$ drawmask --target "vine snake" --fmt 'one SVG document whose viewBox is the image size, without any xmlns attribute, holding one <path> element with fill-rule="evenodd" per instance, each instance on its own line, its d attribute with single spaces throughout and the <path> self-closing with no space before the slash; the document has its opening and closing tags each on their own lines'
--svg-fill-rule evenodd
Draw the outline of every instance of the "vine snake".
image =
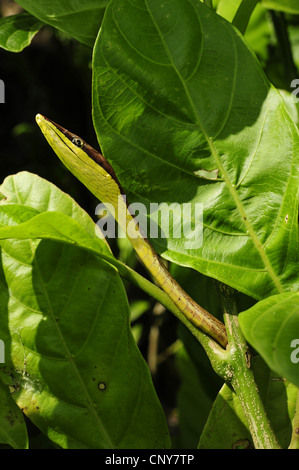
<svg viewBox="0 0 299 470">
<path fill-rule="evenodd" d="M 102 203 L 109 203 L 114 209 L 113 216 L 120 226 L 125 232 L 133 247 L 146 267 L 157 283 L 166 293 L 177 307 L 191 323 L 215 339 L 221 346 L 226 347 L 227 341 L 225 325 L 195 302 L 172 277 L 149 242 L 147 238 L 143 236 L 138 224 L 128 209 L 125 194 L 110 163 L 97 151 L 79 137 L 39 113 L 36 117 L 36 121 L 49 144 L 62 162 Z"/>
</svg>

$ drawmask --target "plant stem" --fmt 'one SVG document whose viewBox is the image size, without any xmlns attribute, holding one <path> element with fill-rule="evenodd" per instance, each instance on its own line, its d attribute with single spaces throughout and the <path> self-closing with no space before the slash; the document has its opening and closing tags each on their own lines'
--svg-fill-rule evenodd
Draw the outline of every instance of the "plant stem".
<svg viewBox="0 0 299 470">
<path fill-rule="evenodd" d="M 213 9 L 213 4 L 212 0 L 204 0 L 204 4 L 210 8 Z"/>
<path fill-rule="evenodd" d="M 227 329 L 228 339 L 228 349 L 230 358 L 231 370 L 231 378 L 230 382 L 240 402 L 256 449 L 276 449 L 280 448 L 272 429 L 261 400 L 250 363 L 250 357 L 247 344 L 238 323 L 236 304 L 232 290 L 227 286 L 219 283 L 219 289 L 224 312 L 224 316 Z"/>
<path fill-rule="evenodd" d="M 252 14 L 259 0 L 242 0 L 242 1 L 233 19 L 232 24 L 236 26 L 243 35 L 245 34 L 246 30 Z"/>
<path fill-rule="evenodd" d="M 286 22 L 284 14 L 282 12 L 278 12 L 271 10 L 270 12 L 276 35 L 281 54 L 282 61 L 283 61 L 286 72 L 286 76 L 285 77 L 288 83 L 290 83 L 292 79 L 298 76 L 298 71 L 293 58 L 292 50 L 290 41 Z"/>
<path fill-rule="evenodd" d="M 101 253 L 100 257 L 116 267 L 118 269 L 120 276 L 142 289 L 146 293 L 160 303 L 180 320 L 195 337 L 203 347 L 208 357 L 215 372 L 226 380 L 226 376 L 230 374 L 227 368 L 231 366 L 227 363 L 227 351 L 220 346 L 217 342 L 208 335 L 192 324 L 178 308 L 165 292 L 160 288 L 145 278 L 135 271 L 113 257 L 108 257 Z"/>
</svg>

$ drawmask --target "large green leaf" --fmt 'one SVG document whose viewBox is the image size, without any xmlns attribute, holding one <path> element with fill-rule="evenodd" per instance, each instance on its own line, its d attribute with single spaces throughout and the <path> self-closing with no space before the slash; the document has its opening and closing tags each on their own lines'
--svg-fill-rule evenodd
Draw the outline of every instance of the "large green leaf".
<svg viewBox="0 0 299 470">
<path fill-rule="evenodd" d="M 68 195 L 64 193 L 52 184 L 36 175 L 26 172 L 21 172 L 6 178 L 0 188 L 1 202 L 1 218 L 0 239 L 11 238 L 25 239 L 32 238 L 45 238 L 77 245 L 82 248 L 88 249 L 96 253 L 112 257 L 110 249 L 97 226 L 83 209 Z"/>
<path fill-rule="evenodd" d="M 34 174 L 24 171 L 11 175 L 5 179 L 0 187 L 0 203 L 4 212 L 8 205 L 21 205 L 24 209 L 32 212 L 31 216 L 46 212 L 59 212 L 71 218 L 80 223 L 91 237 L 99 239 L 95 232 L 95 224 L 89 215 L 76 203 L 74 199 L 46 180 Z M 109 251 L 107 244 L 102 244 L 103 250 Z M 9 225 L 13 225 L 12 221 Z M 25 217 L 26 220 L 30 217 Z"/>
<path fill-rule="evenodd" d="M 148 1 L 112 0 L 107 7 L 104 21 L 94 49 L 93 68 L 93 95 L 94 121 L 100 144 L 105 156 L 111 161 L 128 196 L 128 202 L 144 202 L 149 210 L 150 203 L 179 203 L 174 217 L 180 219 L 183 203 L 203 204 L 203 244 L 199 247 L 184 238 L 171 235 L 167 238 L 151 239 L 156 249 L 166 258 L 180 264 L 190 266 L 207 275 L 216 278 L 257 299 L 288 290 L 296 289 L 298 285 L 298 251 L 297 210 L 299 141 L 297 128 L 287 112 L 281 96 L 268 82 L 257 61 L 232 25 L 197 0 Z M 191 221 L 201 227 L 201 219 Z"/>
<path fill-rule="evenodd" d="M 0 18 L 0 47 L 12 52 L 19 52 L 29 45 L 35 35 L 39 30 L 43 24 L 42 22 L 38 20 L 33 16 L 27 13 L 21 13 L 17 15 L 13 15 L 4 18 Z"/>
<path fill-rule="evenodd" d="M 243 312 L 239 315 L 239 322 L 246 339 L 261 355 L 268 364 L 271 369 L 299 387 L 299 292 L 276 295 L 261 301 L 247 311 Z"/>
<path fill-rule="evenodd" d="M 18 405 L 31 420 L 56 443 L 65 448 L 160 448 L 169 446 L 169 438 L 164 415 L 154 390 L 148 369 L 134 341 L 129 324 L 129 310 L 124 288 L 116 269 L 92 253 L 61 242 L 49 240 L 14 240 L 1 241 L 2 271 L 0 275 L 0 331 L 6 332 L 6 356 L 3 372 L 13 392 L 12 396 Z M 6 179 L 1 188 L 4 197 L 0 206 L 0 225 L 6 226 L 34 219 L 37 211 L 40 215 L 63 212 L 70 222 L 80 220 L 87 232 L 92 229 L 95 240 L 94 225 L 88 215 L 68 196 L 46 181 L 27 173 L 22 173 Z M 97 239 L 97 243 L 107 249 L 103 240 Z"/>
<path fill-rule="evenodd" d="M 110 0 L 70 0 L 62 2 L 58 0 L 40 0 L 37 2 L 34 0 L 18 0 L 17 2 L 26 10 L 42 21 L 52 26 L 65 32 L 79 41 L 92 47 L 96 38 L 107 5 Z"/>
<path fill-rule="evenodd" d="M 299 5 L 297 0 L 262 0 L 263 5 L 268 8 L 271 9 L 282 11 L 289 13 L 299 14 Z"/>
</svg>

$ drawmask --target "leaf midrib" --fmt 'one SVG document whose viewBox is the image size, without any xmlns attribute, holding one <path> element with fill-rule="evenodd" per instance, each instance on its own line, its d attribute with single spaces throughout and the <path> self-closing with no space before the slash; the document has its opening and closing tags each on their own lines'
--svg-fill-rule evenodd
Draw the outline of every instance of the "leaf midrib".
<svg viewBox="0 0 299 470">
<path fill-rule="evenodd" d="M 279 293 L 285 292 L 284 290 L 262 246 L 253 228 L 249 222 L 244 208 L 235 189 L 230 181 L 229 177 L 222 163 L 219 155 L 200 118 L 198 111 L 195 107 L 192 100 L 187 86 L 184 80 L 176 66 L 173 60 L 170 52 L 162 34 L 154 18 L 151 13 L 147 0 L 145 0 L 149 14 L 159 35 L 170 62 L 181 83 L 194 114 L 195 120 L 205 139 L 209 146 L 212 155 L 220 171 L 239 212 L 247 231 L 251 238 L 265 266 Z M 200 25 L 201 25 L 200 19 L 196 10 L 194 9 Z"/>
</svg>

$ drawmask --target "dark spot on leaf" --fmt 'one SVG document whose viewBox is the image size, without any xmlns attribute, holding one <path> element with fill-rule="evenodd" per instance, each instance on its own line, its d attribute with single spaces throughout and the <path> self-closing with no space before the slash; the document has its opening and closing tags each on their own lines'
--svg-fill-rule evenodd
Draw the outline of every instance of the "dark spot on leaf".
<svg viewBox="0 0 299 470">
<path fill-rule="evenodd" d="M 12 412 L 9 412 L 5 417 L 6 421 L 8 422 L 10 426 L 13 426 L 14 424 L 14 420 L 12 414 Z"/>
</svg>

